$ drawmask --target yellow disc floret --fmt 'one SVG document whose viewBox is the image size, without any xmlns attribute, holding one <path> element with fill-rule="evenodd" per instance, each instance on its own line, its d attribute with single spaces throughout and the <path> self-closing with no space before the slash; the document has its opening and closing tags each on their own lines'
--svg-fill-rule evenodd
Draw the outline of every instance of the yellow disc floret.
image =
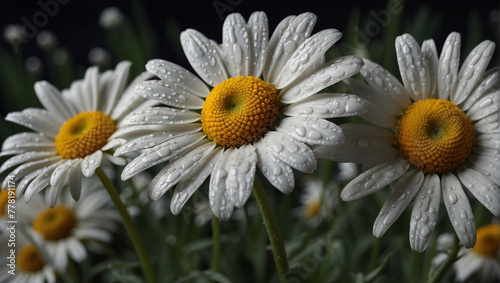
<svg viewBox="0 0 500 283">
<path fill-rule="evenodd" d="M 401 117 L 396 135 L 397 141 L 397 145 L 401 155 L 411 164 L 427 173 L 443 174 L 456 168 L 466 160 L 470 153 L 474 142 L 475 136 L 474 129 L 471 121 L 465 113 L 452 102 L 438 99 L 426 99 L 412 104 Z"/>
<path fill-rule="evenodd" d="M 497 224 L 491 224 L 478 228 L 477 233 L 477 240 L 475 246 L 473 247 L 473 251 L 478 254 L 488 257 L 498 257 L 500 250 L 500 226 Z"/>
<path fill-rule="evenodd" d="M 216 86 L 207 97 L 201 113 L 201 120 L 203 127 L 203 131 L 207 134 L 209 138 L 219 145 L 228 147 L 239 146 L 253 142 L 263 136 L 274 124 L 279 114 L 280 101 L 275 88 L 268 83 L 255 77 L 250 76 L 248 77 L 241 77 L 231 78 Z"/>
<path fill-rule="evenodd" d="M 19 269 L 25 272 L 37 272 L 42 270 L 45 265 L 45 263 L 42 257 L 34 245 L 30 245 L 25 247 L 19 252 L 18 256 L 17 265 Z"/>
<path fill-rule="evenodd" d="M 97 150 L 101 149 L 106 144 L 108 139 L 117 129 L 115 123 L 110 117 L 99 111 L 89 111 L 80 113 L 74 117 L 69 119 L 64 123 L 55 139 L 56 148 L 58 152 L 63 158 L 68 159 L 82 158 L 93 153 Z"/>
<path fill-rule="evenodd" d="M 58 205 L 51 209 L 50 208 L 42 212 L 35 220 L 33 224 L 33 229 L 38 232 L 47 240 L 52 240 L 54 241 L 66 238 L 71 235 L 71 230 L 75 227 L 76 223 L 76 219 L 73 211 L 62 205 Z"/>
<path fill-rule="evenodd" d="M 306 204 L 306 206 L 304 210 L 305 217 L 307 218 L 311 218 L 315 217 L 319 213 L 321 206 L 320 200 L 318 199 L 316 200 L 310 201 L 310 202 Z"/>
</svg>

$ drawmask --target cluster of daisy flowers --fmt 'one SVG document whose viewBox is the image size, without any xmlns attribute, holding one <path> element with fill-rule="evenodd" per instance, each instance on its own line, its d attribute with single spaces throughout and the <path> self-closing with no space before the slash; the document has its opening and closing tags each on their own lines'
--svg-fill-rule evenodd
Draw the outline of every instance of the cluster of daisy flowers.
<svg viewBox="0 0 500 283">
<path fill-rule="evenodd" d="M 391 190 L 373 226 L 373 235 L 381 237 L 413 201 L 409 235 L 410 247 L 422 253 L 430 243 L 442 201 L 462 246 L 469 249 L 476 244 L 476 225 L 469 200 L 470 194 L 495 216 L 500 216 L 500 125 L 500 94 L 499 67 L 486 70 L 494 52 L 494 43 L 487 40 L 478 45 L 460 65 L 460 34 L 450 33 L 439 55 L 434 40 L 426 40 L 421 45 L 409 34 L 398 36 L 395 45 L 402 82 L 378 64 L 351 54 L 326 61 L 324 53 L 342 37 L 337 29 L 326 29 L 313 34 L 316 16 L 310 12 L 285 18 L 270 32 L 266 13 L 255 12 L 246 20 L 238 13 L 229 15 L 223 23 L 221 44 L 193 29 L 184 30 L 180 35 L 181 45 L 194 73 L 174 63 L 159 59 L 150 60 L 145 66 L 146 71 L 128 83 L 129 62 L 121 62 L 112 70 L 100 73 L 96 66 L 88 69 L 83 80 L 75 81 L 69 89 L 60 91 L 46 81 L 35 83 L 35 91 L 44 109 L 31 108 L 9 114 L 5 119 L 34 130 L 13 135 L 3 142 L 1 156 L 14 155 L 1 165 L 0 173 L 8 172 L 17 186 L 17 196 L 27 201 L 22 210 L 23 222 L 30 224 L 27 234 L 44 241 L 51 268 L 62 271 L 67 263 L 67 256 L 78 262 L 87 255 L 81 241 L 88 235 L 99 241 L 110 241 L 109 231 L 117 219 L 113 211 L 100 211 L 107 201 L 106 194 L 85 183 L 106 168 L 125 181 L 159 164 L 162 169 L 142 188 L 150 199 L 157 200 L 172 189 L 171 212 L 176 215 L 203 184 L 208 185 L 208 204 L 214 216 L 227 221 L 236 208 L 243 207 L 256 187 L 264 181 L 286 195 L 295 188 L 296 171 L 311 175 L 316 169 L 318 159 L 362 164 L 364 171 L 343 187 L 340 196 L 343 201 L 357 200 L 390 185 Z M 309 184 L 310 193 L 303 197 L 304 215 L 310 218 L 320 215 L 327 219 L 337 200 L 319 184 Z M 44 255 L 33 253 L 37 273 L 46 274 Z M 335 118 L 360 116 L 365 122 L 336 124 Z M 349 93 L 331 92 L 332 86 L 341 82 L 345 83 Z M 99 213 L 101 221 L 85 227 L 85 221 L 94 213 Z M 353 77 L 359 73 L 363 79 Z"/>
</svg>

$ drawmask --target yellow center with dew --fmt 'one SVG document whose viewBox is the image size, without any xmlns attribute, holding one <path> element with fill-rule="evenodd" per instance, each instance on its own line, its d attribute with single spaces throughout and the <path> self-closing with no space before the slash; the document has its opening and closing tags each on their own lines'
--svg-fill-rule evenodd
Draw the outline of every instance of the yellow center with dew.
<svg viewBox="0 0 500 283">
<path fill-rule="evenodd" d="M 76 218 L 72 210 L 62 205 L 58 205 L 53 208 L 43 211 L 35 220 L 33 224 L 33 229 L 38 232 L 42 235 L 44 239 L 48 240 L 55 241 L 69 237 L 71 234 L 71 232 L 76 225 Z"/>
<path fill-rule="evenodd" d="M 465 162 L 471 151 L 475 137 L 474 129 L 472 122 L 464 112 L 452 102 L 438 99 L 426 99 L 414 103 L 406 110 L 400 119 L 396 135 L 397 146 L 401 155 L 412 165 L 427 173 L 443 174 L 451 171 L 460 165 Z"/>
<path fill-rule="evenodd" d="M 477 229 L 477 240 L 475 245 L 472 250 L 477 254 L 482 255 L 488 257 L 495 257 L 495 258 L 499 255 L 500 243 L 500 226 L 496 224 L 492 224 L 484 226 Z"/>
<path fill-rule="evenodd" d="M 42 257 L 34 245 L 29 245 L 20 250 L 19 255 L 18 253 L 17 267 L 21 270 L 28 273 L 37 272 L 42 270 L 45 265 L 45 263 Z"/>
<path fill-rule="evenodd" d="M 116 130 L 116 124 L 110 117 L 99 111 L 89 111 L 80 113 L 74 117 L 69 119 L 64 123 L 55 139 L 55 144 L 57 151 L 63 158 L 68 159 L 82 158 L 93 153 L 97 150 L 101 149 L 106 144 L 108 139 Z"/>
<path fill-rule="evenodd" d="M 216 86 L 207 97 L 201 113 L 201 121 L 203 126 L 203 130 L 211 140 L 219 145 L 227 147 L 239 146 L 253 142 L 260 138 L 271 129 L 279 115 L 280 101 L 275 88 L 268 83 L 258 78 L 250 76 L 248 77 L 238 77 L 229 79 Z"/>
</svg>

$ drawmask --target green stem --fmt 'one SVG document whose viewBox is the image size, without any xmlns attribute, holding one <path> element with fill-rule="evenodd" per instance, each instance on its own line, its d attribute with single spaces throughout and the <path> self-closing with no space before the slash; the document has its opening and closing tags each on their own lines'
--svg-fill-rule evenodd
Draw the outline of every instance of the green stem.
<svg viewBox="0 0 500 283">
<path fill-rule="evenodd" d="M 255 178 L 253 193 L 255 197 L 265 225 L 272 248 L 273 252 L 274 259 L 280 280 L 281 283 L 288 282 L 288 276 L 289 270 L 287 256 L 284 248 L 284 244 L 276 219 L 266 194 L 262 185 L 259 178 Z"/>
<path fill-rule="evenodd" d="M 112 200 L 116 208 L 120 214 L 124 223 L 126 229 L 128 233 L 132 240 L 135 249 L 138 254 L 142 267 L 145 276 L 147 280 L 147 282 L 152 283 L 156 282 L 151 264 L 148 257 L 146 250 L 139 236 L 139 234 L 130 216 L 127 211 L 125 206 L 121 200 L 116 189 L 105 173 L 99 166 L 96 170 L 96 173 L 100 179 L 106 189 Z"/>
<path fill-rule="evenodd" d="M 460 249 L 459 240 L 457 236 L 455 235 L 452 249 L 449 254 L 445 262 L 439 266 L 437 273 L 429 280 L 429 283 L 436 283 L 441 282 L 442 279 L 454 262 L 456 261 L 458 253 Z"/>
<path fill-rule="evenodd" d="M 212 216 L 212 227 L 213 245 L 213 249 L 212 268 L 214 272 L 219 272 L 220 262 L 221 247 L 220 238 L 220 227 L 219 220 L 214 216 Z"/>
</svg>

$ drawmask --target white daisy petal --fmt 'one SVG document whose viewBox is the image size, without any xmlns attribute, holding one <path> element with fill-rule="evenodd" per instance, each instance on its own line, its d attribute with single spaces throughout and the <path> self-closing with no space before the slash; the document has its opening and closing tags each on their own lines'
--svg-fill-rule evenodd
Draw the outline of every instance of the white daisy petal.
<svg viewBox="0 0 500 283">
<path fill-rule="evenodd" d="M 68 247 L 67 251 L 70 257 L 77 262 L 81 261 L 87 257 L 87 252 L 84 246 L 81 242 L 74 238 L 67 239 L 68 243 Z"/>
<path fill-rule="evenodd" d="M 480 83 L 478 83 L 473 91 L 464 101 L 460 106 L 463 111 L 467 111 L 477 100 L 481 98 L 486 94 L 495 91 L 495 85 L 499 84 L 500 78 L 500 66 L 491 69 L 484 73 L 483 77 L 480 79 Z"/>
<path fill-rule="evenodd" d="M 408 34 L 405 34 L 396 38 L 396 47 L 397 59 L 402 80 L 405 87 L 411 97 L 416 101 L 424 99 L 424 94 L 429 93 L 430 91 L 429 75 L 428 69 L 429 67 L 426 58 L 425 58 L 419 45 L 413 37 Z"/>
<path fill-rule="evenodd" d="M 311 34 L 317 19 L 316 15 L 306 12 L 294 17 L 288 17 L 281 21 L 277 28 L 275 30 L 270 39 L 268 46 L 268 50 L 274 50 L 272 54 L 270 53 L 267 57 L 264 70 L 264 78 L 269 82 L 274 83 L 280 74 L 283 67 L 292 55 L 297 49 L 309 36 Z"/>
<path fill-rule="evenodd" d="M 280 92 L 281 100 L 284 103 L 289 104 L 297 102 L 317 93 L 317 92 L 330 86 L 359 72 L 364 62 L 359 58 L 355 56 L 345 56 L 333 60 L 320 66 L 312 71 L 305 79 L 298 80 L 287 86 Z"/>
<path fill-rule="evenodd" d="M 224 65 L 222 59 L 214 45 L 214 43 L 209 40 L 202 34 L 192 29 L 187 29 L 181 33 L 181 43 L 186 56 L 194 70 L 198 73 L 206 83 L 213 87 L 221 83 L 228 78 L 225 68 L 220 67 Z"/>
<path fill-rule="evenodd" d="M 362 100 L 358 97 L 354 95 L 333 93 L 320 93 L 305 99 L 301 101 L 290 105 L 283 110 L 282 113 L 288 116 L 311 116 L 321 118 L 348 117 L 367 112 L 367 108 Z"/>
<path fill-rule="evenodd" d="M 247 144 L 235 150 L 231 157 L 230 163 L 226 167 L 228 174 L 226 182 L 226 187 L 229 193 L 231 201 L 237 207 L 242 207 L 248 199 L 251 193 L 254 182 L 256 167 L 258 160 L 255 147 L 251 145 Z"/>
<path fill-rule="evenodd" d="M 61 160 L 61 156 L 54 156 L 46 158 L 38 160 L 25 163 L 19 166 L 11 172 L 10 171 L 9 176 L 13 176 L 13 178 L 5 178 L 2 184 L 3 189 L 8 187 L 8 181 L 11 181 L 11 183 L 16 183 L 18 187 L 18 191 L 22 194 L 22 190 L 19 190 L 19 186 L 21 185 L 18 181 L 22 179 L 25 176 L 33 172 L 48 166 L 54 162 Z"/>
<path fill-rule="evenodd" d="M 468 159 L 476 168 L 480 169 L 480 171 L 488 177 L 493 180 L 498 184 L 500 184 L 500 174 L 497 173 L 500 172 L 500 161 L 498 158 L 498 150 L 496 153 L 488 155 L 482 154 L 471 154 Z"/>
<path fill-rule="evenodd" d="M 294 189 L 295 181 L 292 168 L 288 165 L 280 160 L 270 153 L 270 149 L 267 145 L 267 143 L 263 143 L 263 139 L 255 144 L 259 160 L 257 164 L 260 170 L 263 174 L 268 180 L 271 184 L 283 193 L 288 194 Z"/>
<path fill-rule="evenodd" d="M 310 66 L 316 62 L 335 42 L 339 40 L 342 35 L 340 32 L 334 29 L 328 29 L 319 32 L 304 41 L 292 55 L 288 60 L 281 70 L 281 73 L 273 84 L 275 84 L 277 88 L 282 88 L 286 86 L 303 74 L 305 70 L 308 70 Z M 336 76 L 342 76 L 342 74 L 337 73 Z M 332 78 L 328 78 L 329 81 Z"/>
<path fill-rule="evenodd" d="M 190 132 L 192 128 L 196 127 L 201 131 L 201 124 L 193 124 L 189 125 L 141 125 L 129 126 L 120 128 L 108 138 L 110 139 L 121 138 L 129 140 L 156 132 L 163 133 L 169 132 L 169 131 L 184 127 L 185 128 L 190 128 L 185 132 Z M 180 129 L 183 133 L 182 129 Z"/>
<path fill-rule="evenodd" d="M 238 13 L 232 13 L 226 17 L 223 26 L 222 46 L 223 52 L 223 59 L 230 77 L 248 76 L 252 67 L 252 61 L 248 58 L 253 58 L 252 53 L 251 39 L 247 29 L 247 25 L 242 15 Z"/>
<path fill-rule="evenodd" d="M 360 117 L 367 121 L 377 126 L 384 128 L 396 128 L 398 124 L 398 120 L 394 116 L 389 114 L 382 109 L 379 104 L 375 104 L 365 100 L 363 104 L 368 110 L 364 113 L 359 114 Z"/>
<path fill-rule="evenodd" d="M 276 131 L 279 132 L 288 134 L 299 141 L 309 144 L 330 145 L 335 145 L 343 143 L 344 139 L 344 135 L 339 127 L 333 123 L 323 119 L 314 117 L 299 116 L 297 117 L 287 117 L 279 121 L 279 122 L 276 126 Z"/>
<path fill-rule="evenodd" d="M 138 173 L 160 163 L 170 159 L 205 137 L 203 133 L 195 133 L 179 136 L 171 139 L 145 151 L 128 164 L 123 170 L 121 176 L 122 180 L 126 180 Z"/>
<path fill-rule="evenodd" d="M 116 147 L 118 147 L 126 143 L 127 141 L 127 140 L 120 138 L 116 138 L 118 139 L 109 139 L 107 144 L 101 148 L 102 151 L 106 151 Z"/>
<path fill-rule="evenodd" d="M 482 174 L 478 172 L 471 168 L 459 167 L 458 170 L 458 175 L 461 182 L 482 204 L 496 216 L 500 216 L 500 191 L 493 182 L 488 179 Z"/>
<path fill-rule="evenodd" d="M 234 148 L 228 148 L 223 152 L 221 156 L 215 164 L 210 178 L 209 197 L 210 204 L 212 211 L 217 218 L 224 220 L 228 220 L 232 214 L 234 208 L 234 204 L 231 197 L 230 192 L 227 187 L 228 170 L 225 168 L 227 164 L 229 164 L 231 156 L 235 153 L 236 149 Z"/>
<path fill-rule="evenodd" d="M 424 177 L 424 182 L 421 189 L 418 192 L 414 200 L 414 204 L 411 215 L 409 238 L 411 248 L 418 252 L 423 252 L 427 248 L 436 225 L 439 209 L 441 194 L 440 177 L 435 174 L 429 174 Z"/>
<path fill-rule="evenodd" d="M 5 120 L 16 123 L 31 129 L 37 132 L 42 133 L 48 137 L 56 137 L 58 134 L 60 126 L 63 121 L 58 118 L 53 114 L 44 109 L 28 108 L 20 112 L 11 112 L 6 116 Z"/>
<path fill-rule="evenodd" d="M 426 70 L 428 73 L 427 81 L 429 84 L 429 93 L 422 93 L 422 99 L 434 98 L 438 98 L 438 92 L 437 94 L 438 88 L 436 79 L 438 71 L 438 58 L 437 49 L 434 40 L 430 39 L 429 40 L 425 40 L 422 44 L 421 50 L 423 55 L 426 60 L 428 65 Z"/>
<path fill-rule="evenodd" d="M 187 124 L 195 122 L 199 120 L 201 116 L 199 113 L 193 112 L 186 109 L 181 109 L 166 107 L 148 107 L 133 112 L 126 116 L 121 122 L 127 125 L 140 125 L 147 124 L 151 125 L 160 124 Z"/>
<path fill-rule="evenodd" d="M 217 147 L 209 154 L 199 161 L 198 165 L 179 182 L 176 187 L 172 198 L 171 205 L 171 209 L 172 213 L 176 215 L 179 214 L 182 208 L 187 201 L 202 184 L 209 175 L 211 174 L 216 162 L 220 157 L 222 153 L 222 147 Z"/>
<path fill-rule="evenodd" d="M 496 149 L 500 150 L 500 137 L 498 134 L 490 133 L 485 133 L 487 134 L 483 134 L 476 136 L 474 143 L 474 144 L 480 147 L 484 147 L 489 148 Z"/>
<path fill-rule="evenodd" d="M 341 193 L 342 200 L 349 201 L 359 199 L 381 189 L 400 177 L 407 171 L 410 165 L 405 159 L 399 159 L 388 162 L 379 164 L 373 167 L 361 174 L 344 187 Z"/>
<path fill-rule="evenodd" d="M 69 171 L 68 175 L 69 189 L 72 197 L 76 202 L 80 199 L 82 183 L 82 171 L 80 167 L 81 162 L 80 160 L 74 164 Z"/>
<path fill-rule="evenodd" d="M 443 201 L 447 210 L 450 221 L 461 243 L 467 248 L 473 247 L 476 242 L 476 229 L 474 217 L 470 204 L 466 195 L 462 188 L 462 186 L 457 177 L 451 173 L 447 173 L 442 176 L 442 187 Z"/>
<path fill-rule="evenodd" d="M 484 96 L 474 103 L 471 108 L 467 112 L 467 114 L 470 119 L 474 121 L 481 119 L 491 114 L 495 114 L 499 113 L 500 97 L 500 89 L 499 89 L 489 94 Z"/>
<path fill-rule="evenodd" d="M 448 100 L 455 91 L 458 78 L 458 72 L 460 61 L 460 56 L 461 38 L 459 33 L 453 32 L 447 38 L 445 42 L 439 59 L 438 68 L 438 74 L 437 78 L 438 82 L 438 90 L 439 98 L 443 100 Z"/>
<path fill-rule="evenodd" d="M 98 150 L 93 153 L 84 157 L 82 161 L 81 166 L 82 173 L 85 177 L 89 177 L 93 175 L 95 171 L 101 164 L 103 154 L 101 150 Z"/>
<path fill-rule="evenodd" d="M 350 92 L 365 100 L 369 101 L 373 104 L 377 105 L 378 109 L 379 109 L 385 113 L 393 115 L 400 115 L 403 111 L 401 107 L 393 100 L 388 97 L 389 96 L 383 94 L 376 90 L 368 84 L 364 83 L 360 80 L 351 78 L 348 78 L 343 81 L 347 86 Z M 377 76 L 377 81 L 381 79 Z M 409 101 L 409 96 L 406 96 L 408 99 Z M 365 68 L 365 66 L 362 67 Z"/>
<path fill-rule="evenodd" d="M 2 173 L 6 170 L 12 167 L 16 166 L 20 164 L 38 160 L 39 160 L 55 154 L 53 152 L 35 151 L 29 151 L 31 152 L 26 152 L 12 157 L 5 161 L 0 168 L 0 174 Z"/>
<path fill-rule="evenodd" d="M 37 177 L 42 173 L 45 167 L 43 168 L 34 170 L 25 174 L 22 179 L 21 182 L 15 183 L 17 184 L 16 189 L 16 197 L 19 198 L 22 196 L 25 190 L 30 183 Z"/>
<path fill-rule="evenodd" d="M 164 167 L 152 180 L 148 187 L 148 194 L 152 199 L 156 200 L 193 170 L 197 168 L 200 161 L 212 151 L 214 150 L 215 144 L 207 141 L 202 141 L 200 145 L 194 145 L 193 150 Z"/>
<path fill-rule="evenodd" d="M 28 203 L 33 194 L 40 192 L 42 190 L 49 185 L 51 176 L 53 171 L 54 171 L 57 166 L 64 162 L 65 161 L 61 160 L 43 169 L 39 174 L 27 187 L 25 193 L 25 198 Z"/>
<path fill-rule="evenodd" d="M 168 83 L 175 84 L 178 88 L 182 88 L 191 93 L 199 97 L 205 98 L 210 92 L 206 85 L 196 76 L 184 68 L 176 64 L 163 60 L 157 59 L 148 61 L 146 65 L 146 69 L 153 74 L 160 78 L 163 82 Z"/>
<path fill-rule="evenodd" d="M 96 111 L 100 109 L 98 109 L 99 93 L 99 70 L 97 66 L 94 66 L 87 69 L 85 74 L 84 81 L 84 86 L 87 90 L 87 97 L 89 104 L 89 108 L 86 110 Z"/>
<path fill-rule="evenodd" d="M 481 119 L 474 124 L 474 129 L 479 132 L 482 133 L 500 133 L 500 113 L 493 113 Z"/>
<path fill-rule="evenodd" d="M 267 48 L 269 35 L 268 20 L 266 14 L 263 12 L 254 12 L 250 17 L 247 24 L 247 28 L 252 39 L 253 44 L 252 47 L 252 52 L 251 56 L 253 56 L 251 61 L 253 63 L 248 74 L 256 77 L 260 77 L 263 71 L 264 63 L 266 59 L 267 53 Z"/>
<path fill-rule="evenodd" d="M 137 84 L 135 88 L 134 93 L 148 99 L 156 100 L 168 106 L 180 108 L 197 109 L 201 109 L 203 106 L 204 100 L 201 98 L 187 91 L 172 84 L 166 83 L 162 81 L 144 81 L 144 82 Z"/>
<path fill-rule="evenodd" d="M 364 63 L 360 73 L 371 87 L 377 91 L 375 92 L 382 94 L 381 96 L 387 99 L 391 99 L 395 103 L 402 109 L 406 109 L 411 103 L 410 96 L 403 85 L 390 73 L 379 65 L 367 59 L 363 59 Z"/>
<path fill-rule="evenodd" d="M 51 208 L 54 208 L 61 193 L 63 188 L 64 188 L 67 183 L 68 177 L 69 174 L 64 174 L 63 176 L 65 179 L 65 181 L 59 181 L 57 184 L 53 185 L 51 183 L 51 187 L 47 190 L 45 197 L 46 204 Z"/>
<path fill-rule="evenodd" d="M 129 85 L 125 91 L 124 91 L 119 100 L 112 110 L 110 116 L 114 121 L 118 121 L 135 109 L 153 106 L 158 104 L 158 102 L 154 100 L 147 100 L 141 96 L 136 95 L 133 90 L 137 84 L 143 81 L 150 79 L 154 77 L 150 72 L 144 71 L 135 78 Z"/>
<path fill-rule="evenodd" d="M 421 188 L 424 180 L 424 175 L 420 170 L 417 169 L 410 171 L 401 177 L 395 185 L 394 190 L 389 194 L 374 223 L 373 228 L 373 235 L 377 237 L 382 237 L 387 230 L 399 217 L 411 201 Z"/>
<path fill-rule="evenodd" d="M 67 176 L 67 174 L 70 169 L 78 160 L 76 159 L 69 159 L 67 160 L 66 160 L 55 169 L 52 174 L 50 180 L 50 184 L 51 186 L 55 186 L 59 184 L 62 179 Z"/>
<path fill-rule="evenodd" d="M 39 100 L 46 110 L 54 115 L 57 115 L 62 122 L 70 118 L 75 116 L 77 113 L 72 104 L 64 98 L 60 92 L 54 86 L 49 83 L 45 81 L 37 82 L 34 85 L 35 92 Z"/>
<path fill-rule="evenodd" d="M 105 73 L 101 74 L 101 88 L 99 91 L 99 109 L 104 113 L 108 115 L 113 112 L 113 111 L 116 106 L 118 101 L 121 97 L 126 86 L 127 81 L 130 68 L 132 63 L 128 61 L 123 61 L 118 63 L 113 71 L 108 71 L 109 77 L 105 84 L 102 82 L 104 77 Z"/>
<path fill-rule="evenodd" d="M 306 145 L 294 139 L 283 134 L 271 131 L 267 133 L 262 142 L 270 148 L 269 153 L 296 169 L 305 173 L 312 173 L 316 168 L 316 160 L 310 148 Z"/>
<path fill-rule="evenodd" d="M 455 278 L 457 282 L 464 282 L 469 278 L 476 272 L 484 265 L 484 262 L 477 257 L 472 254 L 469 254 L 460 259 L 462 260 L 458 262 L 457 267 L 453 269 L 456 273 Z M 459 263 L 463 262 L 466 264 L 461 264 Z M 481 282 L 485 282 L 487 281 L 483 281 Z"/>
<path fill-rule="evenodd" d="M 115 151 L 114 155 L 117 156 L 125 154 L 134 151 L 141 150 L 153 147 L 159 144 L 178 136 L 197 132 L 201 129 L 201 125 L 197 124 L 190 124 L 188 125 L 171 125 L 168 131 L 156 132 L 133 139 L 121 146 Z"/>
<path fill-rule="evenodd" d="M 475 47 L 469 54 L 465 60 L 458 74 L 458 81 L 456 91 L 452 93 L 451 100 L 457 104 L 459 104 L 465 100 L 482 77 L 487 67 L 494 52 L 495 45 L 492 41 L 486 40 Z"/>
</svg>

